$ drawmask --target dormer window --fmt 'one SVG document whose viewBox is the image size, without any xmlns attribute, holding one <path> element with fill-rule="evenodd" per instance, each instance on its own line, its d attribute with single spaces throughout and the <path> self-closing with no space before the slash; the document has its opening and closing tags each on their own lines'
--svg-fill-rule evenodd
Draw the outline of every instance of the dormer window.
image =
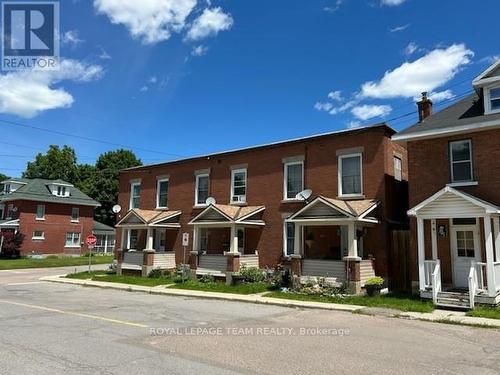
<svg viewBox="0 0 500 375">
<path fill-rule="evenodd" d="M 493 88 L 489 89 L 489 112 L 499 112 L 500 110 L 500 87 L 496 87 L 498 88 Z"/>
<path fill-rule="evenodd" d="M 57 196 L 66 196 L 66 187 L 64 186 L 58 186 L 57 189 Z"/>
<path fill-rule="evenodd" d="M 9 184 L 5 184 L 4 187 L 4 193 L 7 194 L 11 193 L 11 185 Z"/>
<path fill-rule="evenodd" d="M 73 185 L 66 184 L 55 182 L 47 185 L 49 190 L 51 191 L 52 195 L 59 197 L 69 197 L 70 195 L 70 189 Z"/>
</svg>

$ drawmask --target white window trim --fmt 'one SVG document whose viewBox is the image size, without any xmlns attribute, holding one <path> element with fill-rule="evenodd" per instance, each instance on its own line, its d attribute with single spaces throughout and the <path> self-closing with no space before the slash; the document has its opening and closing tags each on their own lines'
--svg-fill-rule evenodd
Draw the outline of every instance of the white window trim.
<svg viewBox="0 0 500 375">
<path fill-rule="evenodd" d="M 485 114 L 493 114 L 500 113 L 500 109 L 494 110 L 491 109 L 491 95 L 490 91 L 493 89 L 500 89 L 500 86 L 497 84 L 484 88 L 484 100 Z"/>
<path fill-rule="evenodd" d="M 129 209 L 133 209 L 133 200 L 134 196 L 133 195 L 134 187 L 137 186 L 141 187 L 141 182 L 132 182 L 130 185 L 130 194 L 129 205 Z M 139 193 L 139 197 L 140 199 L 140 195 Z"/>
<path fill-rule="evenodd" d="M 169 178 L 163 178 L 157 180 L 156 191 L 156 208 L 159 209 L 167 209 L 168 207 L 168 200 L 169 182 Z M 160 185 L 162 182 L 166 182 L 168 183 L 167 190 L 167 206 L 160 206 Z M 137 184 L 141 184 L 139 183 L 134 183 Z"/>
<path fill-rule="evenodd" d="M 472 139 L 462 139 L 464 140 L 449 141 L 449 160 L 450 174 L 451 182 L 452 186 L 467 186 L 467 184 L 474 182 L 474 173 L 473 158 Z M 455 181 L 453 173 L 453 165 L 454 163 L 453 158 L 452 145 L 459 142 L 467 142 L 469 145 L 469 158 L 468 160 L 470 163 L 471 180 Z M 463 160 L 456 163 L 463 163 L 467 161 Z"/>
<path fill-rule="evenodd" d="M 299 191 L 304 191 L 304 177 L 305 173 L 304 168 L 304 161 L 297 161 L 293 162 L 288 162 L 284 163 L 284 179 L 283 186 L 284 184 L 283 195 L 283 200 L 286 201 L 297 201 L 301 199 L 296 199 L 295 197 L 291 198 L 288 198 L 288 189 L 287 191 L 288 186 L 287 182 L 288 178 L 288 167 L 294 165 L 301 165 L 302 167 L 302 187 Z"/>
<path fill-rule="evenodd" d="M 45 221 L 46 208 L 44 204 L 37 204 L 36 208 L 35 219 L 37 221 Z M 38 217 L 38 207 L 39 207 L 42 206 L 43 208 L 43 215 L 42 217 Z"/>
<path fill-rule="evenodd" d="M 45 240 L 45 235 L 44 231 L 33 231 L 32 240 Z M 42 236 L 35 236 L 35 232 L 41 232 L 42 234 Z"/>
<path fill-rule="evenodd" d="M 363 153 L 353 153 L 351 154 L 343 154 L 338 156 L 338 193 L 339 197 L 346 198 L 356 198 L 363 197 L 364 192 L 363 183 Z M 347 158 L 351 158 L 354 157 L 360 157 L 360 182 L 361 192 L 353 194 L 343 194 L 342 189 L 342 160 Z"/>
<path fill-rule="evenodd" d="M 202 177 L 207 177 L 208 179 L 208 193 L 210 197 L 210 177 L 209 173 L 203 173 L 201 174 L 197 174 L 195 177 L 195 201 L 194 206 L 197 207 L 205 207 L 208 205 L 205 203 L 198 203 L 199 183 L 199 179 Z"/>
<path fill-rule="evenodd" d="M 1 214 L 0 216 L 0 220 L 2 220 L 5 215 L 5 204 L 0 204 L 0 210 Z"/>
<path fill-rule="evenodd" d="M 403 162 L 402 157 L 398 156 L 400 155 L 395 155 L 393 156 L 394 172 L 393 170 L 395 180 L 398 181 L 402 181 L 403 179 Z M 396 159 L 399 160 L 400 164 L 400 169 L 396 169 Z M 399 176 L 398 176 L 396 172 L 400 173 L 399 174 Z"/>
<path fill-rule="evenodd" d="M 248 177 L 247 170 L 246 168 L 242 168 L 240 169 L 233 169 L 231 172 L 231 189 L 230 200 L 230 204 L 246 204 L 247 198 L 246 200 L 248 188 Z M 240 173 L 242 172 L 246 173 L 245 174 L 245 201 L 243 202 L 234 202 L 233 199 L 235 197 L 234 192 L 234 178 L 236 173 Z"/>
<path fill-rule="evenodd" d="M 69 232 L 65 233 L 65 248 L 81 248 L 81 233 L 77 232 Z M 79 238 L 78 245 L 73 245 L 75 244 L 69 245 L 67 243 L 67 234 L 70 233 L 72 234 L 72 242 L 74 242 L 75 236 L 75 234 L 77 234 L 79 235 L 78 240 Z"/>
<path fill-rule="evenodd" d="M 72 208 L 71 217 L 71 222 L 74 223 L 78 223 L 79 221 L 80 215 L 80 211 L 79 207 L 74 207 Z M 77 212 L 77 217 L 75 220 L 73 217 L 73 213 L 75 210 L 79 210 Z"/>
</svg>

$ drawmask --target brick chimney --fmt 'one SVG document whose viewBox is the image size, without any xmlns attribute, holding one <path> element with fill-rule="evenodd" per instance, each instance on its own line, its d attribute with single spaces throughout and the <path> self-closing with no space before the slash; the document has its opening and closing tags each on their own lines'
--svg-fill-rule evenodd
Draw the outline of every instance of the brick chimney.
<svg viewBox="0 0 500 375">
<path fill-rule="evenodd" d="M 433 105 L 432 101 L 428 98 L 427 93 L 428 92 L 423 92 L 422 95 L 422 99 L 416 103 L 418 108 L 419 120 L 420 123 L 428 117 L 432 115 L 432 109 Z"/>
</svg>

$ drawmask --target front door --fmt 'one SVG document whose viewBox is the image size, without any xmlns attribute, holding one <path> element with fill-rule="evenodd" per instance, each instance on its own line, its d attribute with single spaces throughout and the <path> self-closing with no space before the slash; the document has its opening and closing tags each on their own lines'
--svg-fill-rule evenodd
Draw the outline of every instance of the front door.
<svg viewBox="0 0 500 375">
<path fill-rule="evenodd" d="M 479 238 L 479 228 L 476 226 L 453 226 L 451 236 L 451 237 L 453 280 L 454 287 L 461 288 L 468 288 L 468 277 L 471 265 L 471 261 L 479 262 L 481 259 L 481 252 Z"/>
</svg>

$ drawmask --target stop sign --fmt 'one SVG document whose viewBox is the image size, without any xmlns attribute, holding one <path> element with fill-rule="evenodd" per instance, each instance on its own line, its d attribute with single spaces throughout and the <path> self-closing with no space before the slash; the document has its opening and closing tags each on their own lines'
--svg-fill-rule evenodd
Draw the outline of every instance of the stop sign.
<svg viewBox="0 0 500 375">
<path fill-rule="evenodd" d="M 96 236 L 92 235 L 88 235 L 86 238 L 85 242 L 87 246 L 93 246 L 97 243 L 97 239 Z"/>
</svg>

